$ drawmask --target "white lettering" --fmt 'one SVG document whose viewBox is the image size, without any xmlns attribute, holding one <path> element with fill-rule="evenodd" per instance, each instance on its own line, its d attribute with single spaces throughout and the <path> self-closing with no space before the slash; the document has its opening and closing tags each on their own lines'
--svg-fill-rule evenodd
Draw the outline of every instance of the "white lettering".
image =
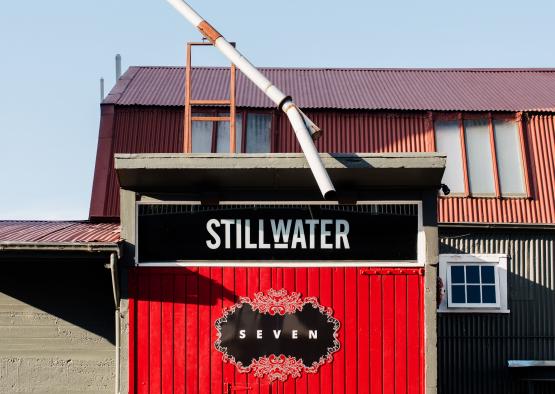
<svg viewBox="0 0 555 394">
<path fill-rule="evenodd" d="M 333 248 L 333 244 L 327 242 L 327 238 L 331 235 L 331 231 L 327 230 L 326 228 L 333 223 L 333 220 L 327 219 L 323 219 L 322 221 L 321 219 L 320 240 L 320 245 L 321 249 L 331 249 Z"/>
<path fill-rule="evenodd" d="M 285 221 L 281 219 L 278 220 L 276 226 L 276 220 L 272 219 L 271 218 L 270 222 L 272 230 L 274 242 L 276 244 L 282 244 L 282 243 L 286 244 L 288 243 L 291 226 L 291 220 L 287 220 L 285 225 Z"/>
<path fill-rule="evenodd" d="M 316 330 L 309 330 L 309 339 L 317 339 L 317 335 L 318 331 Z"/>
<path fill-rule="evenodd" d="M 214 227 L 219 227 L 220 225 L 218 220 L 216 219 L 211 219 L 207 222 L 206 227 L 208 232 L 213 238 L 213 242 L 212 240 L 208 240 L 206 241 L 206 245 L 211 249 L 215 249 L 219 248 L 221 244 L 221 240 L 219 236 L 213 228 Z"/>
<path fill-rule="evenodd" d="M 277 339 L 279 339 L 281 334 L 281 330 L 273 330 L 274 336 Z"/>
<path fill-rule="evenodd" d="M 304 229 L 302 220 L 297 219 L 296 221 L 295 219 L 295 225 L 292 239 L 291 246 L 292 250 L 297 248 L 297 244 L 300 243 L 302 249 L 306 249 L 306 241 L 304 233 Z"/>
<path fill-rule="evenodd" d="M 292 335 L 291 333 L 292 339 L 297 339 L 298 337 L 298 330 L 292 330 Z"/>
<path fill-rule="evenodd" d="M 228 249 L 231 247 L 231 224 L 234 224 L 235 221 L 230 219 L 223 219 L 219 222 L 224 225 L 225 239 L 225 248 Z"/>
<path fill-rule="evenodd" d="M 244 339 L 246 336 L 245 330 L 240 330 L 239 333 L 239 337 L 240 339 Z"/>
<path fill-rule="evenodd" d="M 251 240 L 250 236 L 251 232 L 250 219 L 245 219 L 245 248 L 250 249 L 256 249 L 257 245 L 251 242 Z"/>
<path fill-rule="evenodd" d="M 256 338 L 258 339 L 262 339 L 262 330 L 257 330 L 257 334 Z"/>
<path fill-rule="evenodd" d="M 304 221 L 306 222 L 305 223 L 309 225 L 309 248 L 314 250 L 315 246 L 315 230 L 316 226 L 319 222 L 319 220 L 309 219 Z"/>
<path fill-rule="evenodd" d="M 264 221 L 263 219 L 259 219 L 258 239 L 258 248 L 261 249 L 268 249 L 270 248 L 270 244 L 268 243 L 264 243 Z"/>
<path fill-rule="evenodd" d="M 242 227 L 242 222 L 239 218 L 237 221 L 236 219 L 236 247 L 237 249 L 241 249 L 242 247 L 242 231 L 241 233 Z"/>
<path fill-rule="evenodd" d="M 251 219 L 209 219 L 205 225 L 209 236 L 205 241 L 208 248 L 215 249 L 222 247 L 226 249 L 258 249 L 262 250 L 273 249 L 317 249 L 350 249 L 349 235 L 350 225 L 348 221 L 343 219 L 269 219 L 272 235 L 269 235 L 268 223 L 263 219 L 257 219 L 258 229 L 254 230 L 254 222 L 251 228 Z M 319 244 L 316 243 L 319 231 Z"/>
<path fill-rule="evenodd" d="M 335 246 L 336 250 L 341 248 L 341 243 L 343 243 L 343 248 L 348 249 L 350 249 L 349 241 L 347 236 L 349 232 L 349 222 L 346 220 L 337 220 L 336 223 L 336 237 Z"/>
</svg>

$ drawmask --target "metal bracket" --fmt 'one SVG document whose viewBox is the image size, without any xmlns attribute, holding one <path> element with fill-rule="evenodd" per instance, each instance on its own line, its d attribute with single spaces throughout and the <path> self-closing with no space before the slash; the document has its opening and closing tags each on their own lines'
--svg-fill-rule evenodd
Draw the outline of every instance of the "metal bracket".
<svg viewBox="0 0 555 394">
<path fill-rule="evenodd" d="M 241 391 L 252 390 L 253 388 L 254 387 L 248 386 L 244 386 L 234 385 L 230 383 L 224 382 L 224 394 L 230 394 L 235 391 Z"/>
</svg>

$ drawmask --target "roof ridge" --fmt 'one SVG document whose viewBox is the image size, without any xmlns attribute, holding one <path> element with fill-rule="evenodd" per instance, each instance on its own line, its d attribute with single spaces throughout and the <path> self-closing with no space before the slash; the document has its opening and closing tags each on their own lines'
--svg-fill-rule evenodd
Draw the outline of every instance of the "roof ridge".
<svg viewBox="0 0 555 394">
<path fill-rule="evenodd" d="M 278 66 L 257 66 L 258 69 L 275 70 L 315 71 L 362 71 L 385 72 L 471 72 L 486 73 L 490 72 L 494 73 L 499 72 L 555 72 L 555 68 L 550 68 L 540 67 L 536 68 L 532 67 L 470 67 L 417 67 L 393 67 L 389 68 L 355 67 L 300 67 Z M 147 65 L 143 66 L 129 66 L 132 68 L 141 70 L 148 69 L 168 69 L 181 70 L 185 68 L 184 66 L 168 66 Z M 224 66 L 193 66 L 192 69 L 217 70 L 226 70 L 230 67 Z"/>
</svg>

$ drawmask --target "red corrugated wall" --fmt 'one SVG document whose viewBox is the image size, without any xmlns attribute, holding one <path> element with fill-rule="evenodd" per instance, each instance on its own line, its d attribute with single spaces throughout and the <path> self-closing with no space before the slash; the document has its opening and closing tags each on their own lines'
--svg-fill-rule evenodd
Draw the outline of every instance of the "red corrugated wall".
<svg viewBox="0 0 555 394">
<path fill-rule="evenodd" d="M 193 267 L 189 268 L 135 268 L 130 271 L 129 287 L 130 393 L 223 393 L 224 383 L 231 383 L 236 389 L 247 386 L 253 388 L 247 393 L 384 393 L 407 394 L 424 392 L 423 299 L 423 282 L 422 269 L 376 269 L 328 267 L 288 268 Z M 302 296 L 316 296 L 321 304 L 333 308 L 334 316 L 342 323 L 339 332 L 340 350 L 334 354 L 332 363 L 323 365 L 317 374 L 304 374 L 299 378 L 270 384 L 264 379 L 255 378 L 249 374 L 238 373 L 233 365 L 222 362 L 222 355 L 213 347 L 216 337 L 215 320 L 221 316 L 223 308 L 237 302 L 239 296 L 253 296 L 254 292 L 263 291 L 270 288 L 301 292 Z"/>
<path fill-rule="evenodd" d="M 440 198 L 439 209 L 439 221 L 445 223 L 459 222 L 498 223 L 555 223 L 555 198 L 553 193 L 555 181 L 555 118 L 552 114 L 529 115 L 525 129 L 526 150 L 532 194 L 530 198 Z M 110 134 L 112 139 L 111 147 L 112 152 L 98 156 L 93 187 L 90 217 L 119 217 L 119 191 L 112 158 L 114 153 L 180 152 L 182 144 L 183 110 L 177 107 L 118 107 L 116 109 L 113 123 L 105 122 L 109 130 L 101 130 L 102 135 Z M 418 112 L 320 111 L 305 111 L 324 131 L 323 137 L 317 143 L 319 150 L 325 152 L 424 152 L 433 150 L 433 134 L 432 125 L 426 113 Z M 276 115 L 273 147 L 276 152 L 300 151 L 294 135 L 286 118 Z M 107 150 L 107 144 L 101 144 L 98 149 Z M 110 159 L 109 163 L 99 162 Z M 107 165 L 109 170 L 102 171 Z"/>
</svg>

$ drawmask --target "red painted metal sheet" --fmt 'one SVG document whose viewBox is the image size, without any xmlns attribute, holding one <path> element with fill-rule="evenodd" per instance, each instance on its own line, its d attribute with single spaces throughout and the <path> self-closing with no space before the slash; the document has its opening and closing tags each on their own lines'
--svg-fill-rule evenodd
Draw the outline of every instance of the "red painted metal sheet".
<svg viewBox="0 0 555 394">
<path fill-rule="evenodd" d="M 306 111 L 309 116 L 324 132 L 316 144 L 319 151 L 336 153 L 343 152 L 374 152 L 378 153 L 401 152 L 433 152 L 433 126 L 427 114 L 409 114 L 358 112 L 354 113 L 337 111 Z M 276 137 L 276 152 L 301 152 L 294 133 L 286 117 L 279 116 L 277 124 Z"/>
<path fill-rule="evenodd" d="M 454 198 L 450 197 L 440 198 L 438 217 L 439 222 L 448 223 L 456 222 L 477 223 L 538 223 L 551 224 L 555 223 L 555 195 L 553 191 L 555 187 L 555 142 L 555 117 L 551 115 L 530 115 L 525 128 L 526 158 L 528 162 L 528 172 L 531 189 L 531 198 Z"/>
<path fill-rule="evenodd" d="M 553 111 L 555 107 L 555 69 L 349 69 L 327 68 L 258 68 L 285 93 L 294 97 L 298 105 L 305 109 L 412 110 L 459 111 Z M 106 98 L 105 104 L 153 106 L 184 106 L 184 67 L 131 67 Z M 229 91 L 229 68 L 197 67 L 192 70 L 192 96 L 196 99 L 226 99 Z M 237 107 L 275 108 L 274 104 L 239 71 L 237 77 Z"/>
<path fill-rule="evenodd" d="M 439 223 L 555 223 L 555 160 L 555 118 L 552 114 L 529 115 L 524 129 L 525 151 L 528 167 L 531 194 L 531 198 L 440 198 L 438 212 Z M 322 138 L 317 142 L 318 150 L 326 152 L 428 152 L 434 149 L 432 124 L 426 114 L 330 111 L 305 111 L 324 131 Z M 113 136 L 114 152 L 121 153 L 162 152 L 177 152 L 181 149 L 183 112 L 178 108 L 121 108 L 117 110 Z M 92 217 L 108 217 L 117 218 L 119 214 L 119 190 L 112 158 L 107 158 L 109 169 L 105 180 L 95 178 L 95 183 L 108 183 L 107 193 L 101 193 L 102 188 L 93 188 L 92 206 L 97 207 L 91 213 Z M 276 152 L 300 152 L 299 147 L 286 118 L 277 116 L 274 147 Z M 97 161 L 97 168 L 103 167 Z"/>
<path fill-rule="evenodd" d="M 130 392 L 145 393 L 159 392 L 192 393 L 224 393 L 224 383 L 230 383 L 232 389 L 250 388 L 249 393 L 424 393 L 423 287 L 422 269 L 372 269 L 327 267 L 295 268 L 253 268 L 214 267 L 209 268 L 135 268 L 130 270 L 130 327 L 129 331 L 130 351 Z M 301 296 L 315 296 L 322 305 L 333 307 L 333 316 L 340 320 L 340 350 L 334 354 L 332 362 L 321 366 L 317 374 L 304 374 L 298 379 L 289 378 L 286 382 L 272 382 L 239 372 L 232 364 L 222 362 L 222 355 L 213 347 L 216 336 L 215 320 L 221 316 L 223 307 L 232 305 L 241 296 L 250 296 L 270 288 L 301 292 Z"/>
<path fill-rule="evenodd" d="M 86 221 L 0 221 L 0 242 L 68 243 L 89 243 L 94 242 L 105 243 L 118 242 L 120 238 L 120 227 L 118 223 L 93 223 Z"/>
</svg>

